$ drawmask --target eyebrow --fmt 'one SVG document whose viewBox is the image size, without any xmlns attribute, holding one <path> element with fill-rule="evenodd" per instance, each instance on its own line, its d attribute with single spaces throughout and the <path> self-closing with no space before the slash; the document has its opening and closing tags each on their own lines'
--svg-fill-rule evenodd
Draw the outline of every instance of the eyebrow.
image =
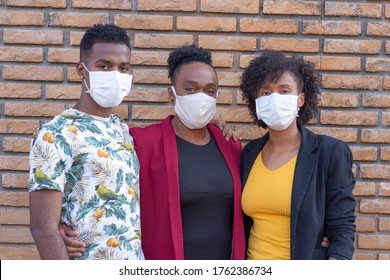
<svg viewBox="0 0 390 280">
<path fill-rule="evenodd" d="M 189 83 L 198 85 L 199 83 L 195 81 L 188 80 L 183 82 L 184 83 Z M 217 84 L 216 84 L 212 82 L 213 83 L 208 83 L 207 86 L 217 86 Z"/>
<path fill-rule="evenodd" d="M 103 62 L 104 63 L 111 64 L 114 62 L 104 59 L 100 59 L 98 60 L 94 63 L 99 63 Z M 130 62 L 122 62 L 119 64 L 124 65 L 130 65 Z"/>
</svg>

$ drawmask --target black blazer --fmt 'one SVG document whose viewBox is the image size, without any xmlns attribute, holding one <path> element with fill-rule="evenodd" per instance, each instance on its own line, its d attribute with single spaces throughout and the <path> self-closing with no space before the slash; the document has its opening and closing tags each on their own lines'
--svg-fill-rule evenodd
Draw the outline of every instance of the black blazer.
<svg viewBox="0 0 390 280">
<path fill-rule="evenodd" d="M 339 259 L 351 259 L 354 250 L 355 228 L 355 200 L 352 193 L 355 184 L 355 180 L 352 171 L 353 160 L 351 151 L 345 143 L 332 137 L 315 134 L 304 127 L 299 127 L 302 134 L 302 139 L 298 154 L 295 170 L 292 193 L 290 231 L 290 253 L 291 259 L 325 259 L 329 256 Z M 247 144 L 243 150 L 241 171 L 243 187 L 244 187 L 254 162 L 269 137 L 268 132 L 266 135 Z M 253 220 L 246 215 L 245 219 L 246 235 L 248 239 Z M 322 248 L 321 243 L 323 236 L 328 236 L 330 243 L 329 249 Z"/>
</svg>

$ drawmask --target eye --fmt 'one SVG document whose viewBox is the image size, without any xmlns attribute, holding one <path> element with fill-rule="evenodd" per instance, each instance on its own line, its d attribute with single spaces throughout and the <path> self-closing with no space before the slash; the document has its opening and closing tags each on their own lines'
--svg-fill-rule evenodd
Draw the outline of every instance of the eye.
<svg viewBox="0 0 390 280">
<path fill-rule="evenodd" d="M 131 68 L 127 66 L 123 66 L 119 68 L 120 70 L 120 71 L 124 72 L 128 72 L 130 69 Z"/>
<path fill-rule="evenodd" d="M 205 93 L 209 95 L 214 95 L 215 93 L 215 91 L 213 90 L 207 90 Z"/>
<path fill-rule="evenodd" d="M 194 89 L 196 88 L 188 87 L 184 89 L 186 90 L 185 91 L 188 93 L 195 93 L 196 90 Z"/>
<path fill-rule="evenodd" d="M 98 68 L 102 70 L 107 70 L 110 68 L 108 66 L 103 64 L 104 65 L 99 65 Z"/>
<path fill-rule="evenodd" d="M 265 95 L 269 95 L 272 94 L 268 91 L 263 91 L 262 93 L 263 97 Z"/>
<path fill-rule="evenodd" d="M 281 93 L 283 94 L 287 94 L 291 91 L 287 90 L 282 90 Z"/>
</svg>

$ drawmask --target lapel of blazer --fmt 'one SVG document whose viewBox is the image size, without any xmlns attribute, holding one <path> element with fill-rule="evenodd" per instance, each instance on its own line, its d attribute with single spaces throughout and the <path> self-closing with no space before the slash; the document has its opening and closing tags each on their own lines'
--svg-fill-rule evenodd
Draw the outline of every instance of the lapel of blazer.
<svg viewBox="0 0 390 280">
<path fill-rule="evenodd" d="M 165 163 L 167 178 L 168 206 L 170 218 L 170 224 L 173 243 L 174 247 L 175 259 L 182 260 L 184 259 L 184 249 L 183 240 L 182 225 L 180 203 L 179 177 L 178 166 L 178 153 L 175 133 L 170 120 L 175 116 L 170 116 L 161 122 L 161 126 L 163 139 L 163 155 L 165 159 Z"/>
<path fill-rule="evenodd" d="M 291 219 L 290 223 L 291 239 L 291 258 L 294 259 L 294 247 L 295 241 L 298 215 L 302 202 L 311 180 L 313 173 L 317 156 L 315 152 L 318 146 L 318 140 L 316 135 L 304 127 L 299 127 L 300 131 L 301 129 L 302 137 L 301 144 L 298 153 L 294 175 L 292 194 L 291 205 Z"/>
<path fill-rule="evenodd" d="M 253 141 L 249 143 L 245 146 L 243 151 L 242 154 L 241 163 L 242 167 L 241 171 L 242 181 L 242 186 L 245 186 L 245 184 L 248 178 L 250 172 L 255 160 L 265 144 L 269 137 L 268 133 L 263 136 L 263 137 Z"/>
</svg>

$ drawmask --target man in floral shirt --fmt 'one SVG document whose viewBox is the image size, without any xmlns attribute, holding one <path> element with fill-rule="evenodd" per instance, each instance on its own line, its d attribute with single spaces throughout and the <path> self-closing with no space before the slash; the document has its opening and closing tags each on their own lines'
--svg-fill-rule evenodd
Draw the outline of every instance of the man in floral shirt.
<svg viewBox="0 0 390 280">
<path fill-rule="evenodd" d="M 130 50 L 129 37 L 124 30 L 114 25 L 97 25 L 87 30 L 80 44 L 80 61 L 77 65 L 77 72 L 82 82 L 81 96 L 74 108 L 68 109 L 43 126 L 34 136 L 30 154 L 30 178 L 29 182 L 31 231 L 42 259 L 68 259 L 68 254 L 58 228 L 59 221 L 65 223 L 80 233 L 77 239 L 87 244 L 84 251 L 79 259 L 144 259 L 141 243 L 139 203 L 139 164 L 133 145 L 133 140 L 123 119 L 111 113 L 112 107 L 119 105 L 130 90 L 132 78 L 130 74 Z"/>
</svg>

